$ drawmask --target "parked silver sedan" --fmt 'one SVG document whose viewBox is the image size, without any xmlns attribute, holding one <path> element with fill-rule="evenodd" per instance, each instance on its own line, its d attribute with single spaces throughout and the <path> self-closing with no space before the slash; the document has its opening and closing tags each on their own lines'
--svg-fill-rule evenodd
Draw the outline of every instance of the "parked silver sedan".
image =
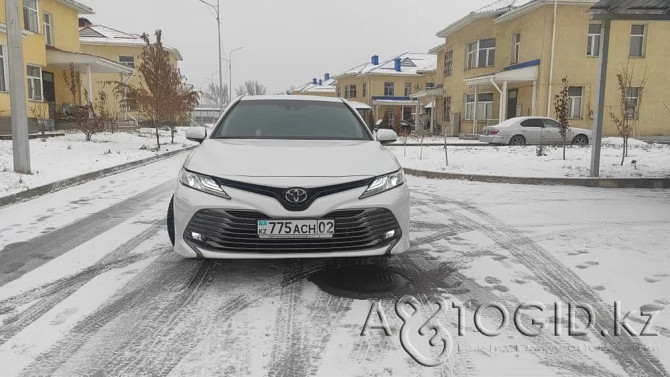
<svg viewBox="0 0 670 377">
<path fill-rule="evenodd" d="M 561 124 L 554 119 L 543 117 L 517 117 L 505 121 L 495 126 L 488 126 L 483 129 L 483 135 L 479 135 L 479 141 L 494 144 L 525 145 L 550 144 L 563 145 L 563 139 L 560 133 Z M 592 131 L 587 129 L 568 127 L 566 141 L 573 145 L 590 145 L 592 138 Z"/>
</svg>

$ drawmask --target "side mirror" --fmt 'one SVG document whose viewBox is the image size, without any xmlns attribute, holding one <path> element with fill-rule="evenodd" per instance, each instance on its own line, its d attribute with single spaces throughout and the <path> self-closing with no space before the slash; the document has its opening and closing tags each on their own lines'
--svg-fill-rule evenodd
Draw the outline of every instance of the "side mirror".
<svg viewBox="0 0 670 377">
<path fill-rule="evenodd" d="M 387 129 L 379 129 L 376 134 L 376 138 L 380 143 L 385 144 L 391 143 L 396 141 L 398 136 L 397 135 L 393 130 Z"/>
<path fill-rule="evenodd" d="M 205 128 L 203 127 L 193 127 L 186 130 L 186 137 L 188 140 L 195 141 L 201 143 L 207 138 L 207 132 Z"/>
</svg>

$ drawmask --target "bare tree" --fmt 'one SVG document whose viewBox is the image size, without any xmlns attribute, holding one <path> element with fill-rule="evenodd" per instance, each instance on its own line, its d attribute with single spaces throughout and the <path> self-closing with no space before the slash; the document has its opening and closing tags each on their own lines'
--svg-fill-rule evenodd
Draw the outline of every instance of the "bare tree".
<svg viewBox="0 0 670 377">
<path fill-rule="evenodd" d="M 563 142 L 563 160 L 566 160 L 566 148 L 569 125 L 569 119 L 568 121 L 570 107 L 569 98 L 569 85 L 567 76 L 562 79 L 562 86 L 560 92 L 554 96 L 554 107 L 557 119 L 560 125 L 559 131 Z"/>
<path fill-rule="evenodd" d="M 220 106 L 221 99 L 223 99 L 223 105 L 226 105 L 230 102 L 228 86 L 225 83 L 222 88 L 218 84 L 210 83 L 206 90 L 202 92 L 202 103 L 209 105 L 215 105 Z"/>
<path fill-rule="evenodd" d="M 239 86 L 239 87 L 236 91 L 237 96 L 247 96 L 266 95 L 266 87 L 258 82 L 254 80 L 247 80 L 244 84 Z"/>
<path fill-rule="evenodd" d="M 155 35 L 156 40 L 152 43 L 146 33 L 141 36 L 145 44 L 141 54 L 139 70 L 143 82 L 138 86 L 127 84 L 117 83 L 115 92 L 124 101 L 134 104 L 150 126 L 155 129 L 157 147 L 160 148 L 159 128 L 163 126 L 170 127 L 173 139 L 176 125 L 188 118 L 188 114 L 193 111 L 199 99 L 199 94 L 186 84 L 184 78 L 176 67 L 171 63 L 168 52 L 163 47 L 161 30 L 156 30 Z"/>
<path fill-rule="evenodd" d="M 639 114 L 642 102 L 644 89 L 647 81 L 646 69 L 641 79 L 635 80 L 635 70 L 634 65 L 627 64 L 626 66 L 622 66 L 621 72 L 617 74 L 617 86 L 619 94 L 618 105 L 610 108 L 610 118 L 616 126 L 618 134 L 623 140 L 621 166 L 623 166 L 625 159 L 628 155 L 628 142 L 631 135 L 637 127 L 639 119 Z"/>
<path fill-rule="evenodd" d="M 49 113 L 48 106 L 40 106 L 37 104 L 32 107 L 31 110 L 35 117 L 37 121 L 38 130 L 41 134 L 41 141 L 46 143 L 46 130 L 48 126 L 49 117 Z"/>
</svg>

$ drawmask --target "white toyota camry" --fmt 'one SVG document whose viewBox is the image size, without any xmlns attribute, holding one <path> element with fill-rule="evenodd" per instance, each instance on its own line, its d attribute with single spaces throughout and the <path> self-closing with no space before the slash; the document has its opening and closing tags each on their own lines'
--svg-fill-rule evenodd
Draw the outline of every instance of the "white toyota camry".
<svg viewBox="0 0 670 377">
<path fill-rule="evenodd" d="M 373 136 L 355 109 L 342 99 L 304 96 L 255 96 L 240 98 L 229 106 L 210 135 L 202 127 L 188 130 L 187 137 L 202 143 L 188 155 L 179 176 L 177 186 L 168 210 L 167 227 L 175 252 L 187 258 L 288 258 L 381 256 L 401 253 L 409 249 L 409 192 L 402 169 L 393 154 L 381 145 L 397 140 L 394 131 L 383 129 Z"/>
</svg>

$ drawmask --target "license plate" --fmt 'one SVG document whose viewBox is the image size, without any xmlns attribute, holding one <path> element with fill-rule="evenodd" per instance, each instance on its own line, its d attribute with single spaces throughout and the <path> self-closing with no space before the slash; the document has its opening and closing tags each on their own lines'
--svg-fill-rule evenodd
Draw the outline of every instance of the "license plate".
<svg viewBox="0 0 670 377">
<path fill-rule="evenodd" d="M 258 220 L 257 233 L 260 238 L 332 238 L 334 234 L 335 224 L 335 220 Z"/>
</svg>

